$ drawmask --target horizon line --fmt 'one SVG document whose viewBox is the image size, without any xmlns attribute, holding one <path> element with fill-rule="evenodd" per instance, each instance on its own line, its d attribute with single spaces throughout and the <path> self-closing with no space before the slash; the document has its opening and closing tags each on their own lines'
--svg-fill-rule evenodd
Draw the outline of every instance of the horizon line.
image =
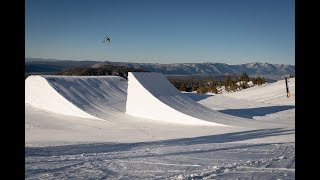
<svg viewBox="0 0 320 180">
<path fill-rule="evenodd" d="M 69 59 L 65 59 L 49 58 L 31 57 L 25 57 L 25 60 L 29 58 L 31 59 L 35 59 L 52 60 L 69 61 L 93 61 L 104 62 L 109 61 L 107 62 L 124 63 L 129 63 L 146 64 L 181 64 L 203 64 L 207 63 L 218 64 L 237 65 L 245 64 L 256 63 L 265 64 L 269 64 L 288 65 L 295 66 L 295 64 L 289 64 L 277 63 L 263 62 L 253 61 L 245 63 L 233 64 L 226 63 L 220 62 L 207 62 L 188 62 L 182 63 L 184 62 L 174 63 L 167 63 L 149 62 L 139 62 L 123 61 L 119 61 L 101 60 L 83 60 Z"/>
</svg>

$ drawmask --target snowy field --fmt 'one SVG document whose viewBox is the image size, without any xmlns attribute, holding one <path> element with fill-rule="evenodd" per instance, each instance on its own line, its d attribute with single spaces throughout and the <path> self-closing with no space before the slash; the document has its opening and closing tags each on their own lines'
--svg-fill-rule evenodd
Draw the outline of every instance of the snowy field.
<svg viewBox="0 0 320 180">
<path fill-rule="evenodd" d="M 292 97 L 287 99 L 284 80 L 256 87 L 233 93 L 219 95 L 211 94 L 180 93 L 176 91 L 159 75 L 142 75 L 138 73 L 129 75 L 129 83 L 120 77 L 80 77 L 32 76 L 26 79 L 25 133 L 25 179 L 163 179 L 295 179 L 295 83 L 294 78 L 288 80 Z M 183 123 L 184 118 L 191 123 Z"/>
</svg>

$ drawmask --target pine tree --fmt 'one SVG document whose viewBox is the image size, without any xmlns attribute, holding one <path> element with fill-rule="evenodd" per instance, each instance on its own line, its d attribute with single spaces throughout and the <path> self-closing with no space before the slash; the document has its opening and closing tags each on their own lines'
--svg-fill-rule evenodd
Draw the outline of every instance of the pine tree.
<svg viewBox="0 0 320 180">
<path fill-rule="evenodd" d="M 252 81 L 254 85 L 258 85 L 259 86 L 266 83 L 266 80 L 265 79 L 258 76 L 259 77 L 253 78 L 253 80 Z"/>
<path fill-rule="evenodd" d="M 183 83 L 182 83 L 179 89 L 181 91 L 186 91 L 186 85 Z"/>
<path fill-rule="evenodd" d="M 232 85 L 231 79 L 229 75 L 227 75 L 224 85 L 225 85 L 225 90 L 228 92 L 232 91 L 231 90 L 231 83 Z"/>
<path fill-rule="evenodd" d="M 196 91 L 199 87 L 200 86 L 194 83 L 193 85 L 192 83 L 192 89 L 191 90 L 192 92 Z"/>
<path fill-rule="evenodd" d="M 235 90 L 240 90 L 240 86 L 237 84 L 239 81 L 238 75 L 235 74 L 233 78 L 233 84 L 232 85 L 234 90 L 237 91 Z"/>
<path fill-rule="evenodd" d="M 204 94 L 208 92 L 207 88 L 204 86 L 202 85 L 199 87 L 197 87 L 199 88 L 195 91 L 200 94 Z"/>
<path fill-rule="evenodd" d="M 242 81 L 249 82 L 249 76 L 245 73 L 243 73 L 240 77 L 241 82 Z"/>
<path fill-rule="evenodd" d="M 213 80 L 210 80 L 208 83 L 208 91 L 216 94 L 218 93 L 218 91 Z"/>
<path fill-rule="evenodd" d="M 238 75 L 235 74 L 233 78 L 233 79 L 236 83 L 239 82 L 239 78 Z"/>
</svg>

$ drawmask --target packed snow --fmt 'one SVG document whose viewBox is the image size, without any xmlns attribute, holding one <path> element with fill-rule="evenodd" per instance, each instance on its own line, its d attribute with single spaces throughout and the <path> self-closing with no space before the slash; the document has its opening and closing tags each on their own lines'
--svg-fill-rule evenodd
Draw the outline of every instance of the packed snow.
<svg viewBox="0 0 320 180">
<path fill-rule="evenodd" d="M 128 92 L 126 108 L 126 113 L 134 116 L 152 119 L 162 121 L 193 125 L 231 126 L 242 126 L 249 127 L 253 126 L 257 127 L 262 125 L 246 119 L 228 115 L 211 109 L 196 102 L 181 93 L 160 73 L 151 73 L 131 72 L 128 77 Z"/>
<path fill-rule="evenodd" d="M 180 93 L 159 73 L 131 73 L 128 82 L 123 78 L 111 76 L 84 77 L 52 76 L 31 76 L 26 79 L 25 160 L 25 173 L 26 179 L 179 179 L 295 179 L 295 107 L 294 78 L 289 79 L 291 97 L 286 98 L 285 85 L 283 80 L 265 85 L 227 94 L 210 94 Z M 193 120 L 193 123 L 185 123 L 177 114 Z M 148 117 L 143 112 L 144 107 L 149 111 Z M 226 126 L 211 125 L 216 123 Z"/>
<path fill-rule="evenodd" d="M 245 89 L 244 90 L 233 93 L 226 93 L 223 95 L 230 97 L 240 99 L 246 99 L 252 101 L 268 103 L 272 104 L 287 105 L 295 105 L 295 78 L 292 78 L 288 79 L 288 85 L 290 94 L 290 98 L 287 98 L 285 80 L 280 80 L 274 83 L 268 83 L 261 86 L 257 86 Z"/>
</svg>

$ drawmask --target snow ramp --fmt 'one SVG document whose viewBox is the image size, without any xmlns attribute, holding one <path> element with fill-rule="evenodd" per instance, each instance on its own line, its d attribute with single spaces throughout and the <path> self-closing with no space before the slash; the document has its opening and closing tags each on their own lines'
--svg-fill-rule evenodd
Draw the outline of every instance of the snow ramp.
<svg viewBox="0 0 320 180">
<path fill-rule="evenodd" d="M 121 77 L 113 76 L 68 76 L 34 75 L 28 77 L 25 81 L 25 102 L 35 107 L 53 112 L 72 116 L 85 118 L 104 119 L 108 116 L 113 116 L 120 113 L 124 114 L 125 109 L 127 85 L 127 81 Z"/>
<path fill-rule="evenodd" d="M 126 102 L 126 113 L 130 115 L 145 118 L 153 119 L 165 122 L 178 123 L 182 124 L 197 125 L 231 126 L 251 126 L 255 123 L 249 119 L 241 118 L 221 113 L 204 106 L 196 102 L 184 95 L 178 90 L 167 80 L 165 76 L 160 73 L 146 72 L 129 72 L 128 77 L 127 104 Z"/>
</svg>

